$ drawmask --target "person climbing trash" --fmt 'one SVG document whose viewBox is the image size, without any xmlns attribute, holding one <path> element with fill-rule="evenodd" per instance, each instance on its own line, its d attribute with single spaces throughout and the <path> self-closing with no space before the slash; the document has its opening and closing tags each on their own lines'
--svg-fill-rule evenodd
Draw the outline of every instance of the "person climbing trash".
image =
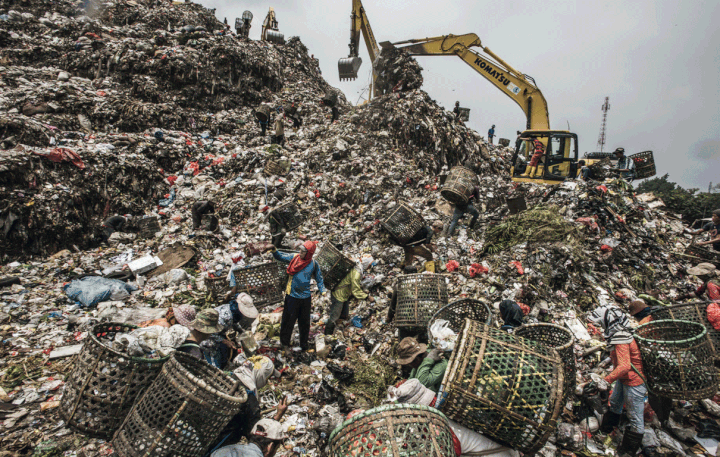
<svg viewBox="0 0 720 457">
<path fill-rule="evenodd" d="M 493 126 L 488 130 L 488 141 L 491 146 L 493 144 L 493 140 L 495 136 L 495 125 L 491 125 Z"/>
<path fill-rule="evenodd" d="M 417 379 L 421 384 L 434 392 L 438 392 L 441 384 L 448 364 L 448 360 L 444 358 L 441 351 L 437 348 L 427 351 L 427 345 L 419 343 L 416 338 L 406 337 L 399 343 L 397 351 L 398 357 L 396 361 L 403 369 L 410 370 L 408 379 Z"/>
<path fill-rule="evenodd" d="M 325 325 L 324 335 L 332 335 L 338 326 L 343 327 L 345 321 L 349 319 L 349 307 L 350 301 L 353 297 L 358 300 L 367 300 L 368 294 L 362 289 L 361 282 L 362 276 L 371 266 L 374 260 L 372 256 L 363 256 L 361 260 L 340 282 L 333 290 L 330 297 L 331 303 L 328 311 L 329 317 Z"/>
<path fill-rule="evenodd" d="M 460 122 L 461 119 L 460 118 L 461 113 L 460 108 L 460 102 L 458 101 L 455 102 L 455 108 L 454 106 L 453 112 L 455 116 L 455 120 L 456 122 Z"/>
<path fill-rule="evenodd" d="M 195 203 L 191 208 L 191 213 L 193 225 L 193 230 L 198 230 L 201 226 L 206 215 L 215 213 L 215 205 L 212 201 L 203 200 Z M 207 227 L 209 231 L 213 231 L 217 226 L 217 220 L 215 217 L 214 221 L 211 221 Z"/>
<path fill-rule="evenodd" d="M 524 313 L 518 304 L 512 300 L 502 300 L 499 306 L 500 315 L 503 322 L 501 329 L 512 333 L 517 328 L 523 325 Z"/>
<path fill-rule="evenodd" d="M 434 234 L 442 233 L 443 225 L 442 221 L 434 221 L 431 226 L 424 226 L 411 238 L 406 243 L 402 243 L 398 240 L 392 237 L 390 238 L 394 243 L 403 248 L 404 252 L 404 260 L 401 265 L 401 269 L 407 267 L 413 264 L 416 255 L 426 259 L 426 269 L 431 272 L 435 272 L 433 252 L 435 248 L 431 243 Z"/>
<path fill-rule="evenodd" d="M 299 330 L 300 347 L 302 351 L 307 351 L 309 347 L 309 334 L 310 330 L 312 302 L 310 286 L 312 277 L 314 278 L 321 296 L 325 296 L 327 292 L 324 285 L 320 266 L 313 258 L 316 248 L 316 242 L 307 241 L 300 246 L 298 254 L 288 254 L 280 252 L 273 245 L 270 249 L 274 258 L 289 265 L 286 270 L 289 277 L 285 290 L 285 298 L 280 331 L 280 341 L 285 355 L 289 352 L 293 330 L 297 321 Z"/>
<path fill-rule="evenodd" d="M 273 138 L 273 144 L 279 144 L 284 147 L 285 141 L 285 135 L 284 131 L 285 127 L 283 117 L 279 113 L 275 118 L 274 126 L 275 134 Z"/>
<path fill-rule="evenodd" d="M 613 152 L 613 154 L 617 160 L 614 170 L 619 173 L 621 177 L 627 181 L 631 181 L 634 180 L 635 172 L 635 163 L 630 157 L 626 157 L 624 148 L 620 147 Z"/>
<path fill-rule="evenodd" d="M 713 250 L 720 252 L 720 209 L 717 209 L 712 212 L 711 220 L 705 224 L 699 229 L 694 231 L 688 230 L 689 233 L 694 236 L 707 232 L 711 238 L 707 241 L 695 242 L 695 245 L 702 246 L 712 245 Z"/>
<path fill-rule="evenodd" d="M 448 230 L 448 236 L 452 236 L 456 226 L 463 216 L 468 213 L 472 215 L 472 218 L 469 226 L 472 231 L 475 227 L 480 214 L 478 210 L 475 208 L 474 203 L 479 201 L 480 198 L 479 193 L 479 187 L 474 185 L 471 195 L 470 195 L 466 204 L 456 204 L 454 210 L 453 215 Z"/>
</svg>

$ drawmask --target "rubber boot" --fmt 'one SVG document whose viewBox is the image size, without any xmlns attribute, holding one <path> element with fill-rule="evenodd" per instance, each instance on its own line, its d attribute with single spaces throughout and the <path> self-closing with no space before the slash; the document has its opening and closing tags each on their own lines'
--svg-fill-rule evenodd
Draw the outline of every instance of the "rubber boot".
<svg viewBox="0 0 720 457">
<path fill-rule="evenodd" d="M 618 455 L 622 457 L 624 456 L 628 456 L 632 457 L 635 456 L 642 443 L 643 435 L 627 428 L 624 434 L 623 439 L 617 451 Z"/>
<path fill-rule="evenodd" d="M 599 429 L 602 433 L 609 434 L 619 423 L 621 418 L 621 414 L 618 414 L 611 411 L 607 411 L 603 416 Z"/>
<path fill-rule="evenodd" d="M 534 178 L 538 169 L 538 167 L 536 166 L 534 167 L 532 167 L 532 168 L 529 175 L 530 178 Z"/>
</svg>

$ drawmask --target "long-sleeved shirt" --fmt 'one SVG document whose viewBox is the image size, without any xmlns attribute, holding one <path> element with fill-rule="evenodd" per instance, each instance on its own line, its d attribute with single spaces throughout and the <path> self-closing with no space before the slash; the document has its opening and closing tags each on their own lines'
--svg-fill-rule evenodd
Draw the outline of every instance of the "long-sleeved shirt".
<svg viewBox="0 0 720 457">
<path fill-rule="evenodd" d="M 310 286 L 312 277 L 314 277 L 320 292 L 323 293 L 326 291 L 319 265 L 314 259 L 302 270 L 296 274 L 290 277 L 288 290 L 285 292 L 295 298 L 302 299 L 309 298 L 311 294 Z M 294 254 L 283 253 L 277 250 L 272 253 L 274 258 L 282 262 L 289 264 L 293 258 Z"/>
<path fill-rule="evenodd" d="M 418 368 L 413 368 L 410 374 L 410 378 L 416 378 L 422 385 L 431 390 L 437 393 L 440 387 L 449 361 L 445 359 L 436 362 L 431 359 L 426 357 Z"/>
<path fill-rule="evenodd" d="M 353 268 L 350 273 L 347 274 L 335 288 L 332 293 L 333 293 L 334 298 L 340 302 L 345 302 L 349 300 L 352 295 L 359 300 L 365 300 L 369 295 L 363 291 L 360 283 L 361 279 L 361 275 L 357 268 Z"/>
<path fill-rule="evenodd" d="M 605 377 L 605 381 L 610 384 L 619 379 L 624 385 L 631 386 L 637 386 L 644 383 L 643 379 L 632 369 L 631 364 L 645 377 L 639 348 L 634 340 L 628 344 L 621 344 L 615 345 L 610 355 L 614 369 L 610 374 Z"/>
</svg>

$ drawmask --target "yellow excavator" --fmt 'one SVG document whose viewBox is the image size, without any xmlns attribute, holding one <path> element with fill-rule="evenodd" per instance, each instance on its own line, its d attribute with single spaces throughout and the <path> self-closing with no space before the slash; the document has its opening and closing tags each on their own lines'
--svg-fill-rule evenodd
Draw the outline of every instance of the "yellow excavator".
<svg viewBox="0 0 720 457">
<path fill-rule="evenodd" d="M 526 130 L 521 134 L 521 139 L 517 142 L 511 170 L 513 181 L 554 184 L 577 175 L 578 147 L 577 135 L 568 131 L 550 129 L 548 108 L 546 100 L 532 77 L 518 71 L 482 44 L 480 39 L 475 33 L 462 35 L 449 35 L 391 43 L 387 42 L 380 43 L 383 48 L 394 47 L 404 50 L 414 56 L 449 56 L 454 55 L 459 57 L 520 106 L 527 118 Z M 534 150 L 534 139 L 540 140 L 545 151 L 542 162 L 534 169 L 530 169 L 527 163 Z M 480 49 L 483 53 L 469 49 L 473 47 Z"/>
<path fill-rule="evenodd" d="M 270 42 L 276 44 L 285 44 L 284 34 L 279 32 L 278 23 L 275 13 L 274 8 L 270 7 L 267 15 L 263 23 L 261 31 L 261 40 Z"/>
<path fill-rule="evenodd" d="M 373 69 L 372 81 L 370 86 L 369 97 L 377 96 L 375 81 L 377 77 L 374 67 L 374 62 L 380 54 L 380 49 L 377 43 L 361 0 L 352 0 L 352 6 L 350 40 L 349 46 L 350 50 L 348 57 L 339 59 L 338 66 L 340 80 L 355 80 L 358 76 L 358 71 L 362 63 L 362 59 L 359 56 L 360 34 L 362 33 L 369 55 Z"/>
</svg>

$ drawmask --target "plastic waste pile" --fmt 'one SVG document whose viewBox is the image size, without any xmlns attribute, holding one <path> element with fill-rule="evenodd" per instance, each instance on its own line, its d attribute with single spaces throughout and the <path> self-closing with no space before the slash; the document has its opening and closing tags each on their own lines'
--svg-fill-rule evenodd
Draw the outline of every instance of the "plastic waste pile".
<svg viewBox="0 0 720 457">
<path fill-rule="evenodd" d="M 474 297 L 495 305 L 512 298 L 526 311 L 525 321 L 554 323 L 569 328 L 575 336 L 578 382 L 590 381 L 590 373 L 605 374 L 599 336 L 586 328 L 583 314 L 603 304 L 625 305 L 638 297 L 660 307 L 701 284 L 686 268 L 703 260 L 685 252 L 691 241 L 681 220 L 652 195 L 635 195 L 631 186 L 616 180 L 586 182 L 571 180 L 554 187 L 513 183 L 508 176 L 512 149 L 487 144 L 482 136 L 458 122 L 422 90 L 418 63 L 404 55 L 385 56 L 386 71 L 401 66 L 386 82 L 386 94 L 361 107 L 353 107 L 339 94 L 340 121 L 330 123 L 331 110 L 320 101 L 332 88 L 322 79 L 317 62 L 296 36 L 283 45 L 239 39 L 201 5 L 128 0 L 107 3 L 59 1 L 0 2 L 0 338 L 0 446 L 7 455 L 110 455 L 111 443 L 83 436 L 62 422 L 57 412 L 65 380 L 90 330 L 99 322 L 143 323 L 161 320 L 172 306 L 192 305 L 199 309 L 224 305 L 229 272 L 272 260 L 259 249 L 271 240 L 269 214 L 278 206 L 293 201 L 306 217 L 282 242 L 290 253 L 305 239 L 332 244 L 354 261 L 371 254 L 374 260 L 361 279 L 369 299 L 352 302 L 349 324 L 331 336 L 323 336 L 327 302 L 315 300 L 312 312 L 311 351 L 283 356 L 278 348 L 282 302 L 258 305 L 259 316 L 250 329 L 229 329 L 225 336 L 240 354 L 232 362 L 240 366 L 257 353 L 269 357 L 282 374 L 257 391 L 263 411 L 270 411 L 286 393 L 291 400 L 282 428 L 288 439 L 277 455 L 322 456 L 331 432 L 352 409 L 369 409 L 386 401 L 388 388 L 404 377 L 395 360 L 396 330 L 386 316 L 396 278 L 402 274 L 403 249 L 392 243 L 378 220 L 380 214 L 403 200 L 430 222 L 441 221 L 447 230 L 454 209 L 439 193 L 451 167 L 463 165 L 478 173 L 480 221 L 474 229 L 463 219 L 452 236 L 434 236 L 436 270 L 445 276 L 451 301 Z M 692 438 L 696 423 L 717 423 L 720 407 L 716 399 L 676 402 L 670 425 L 647 419 L 660 455 L 714 454 L 713 441 Z M 612 452 L 618 445 L 605 435 L 585 436 L 576 398 L 571 395 L 557 432 L 541 452 L 544 456 Z M 161 357 L 171 353 L 186 336 L 184 328 L 150 326 L 121 335 L 107 343 L 131 356 Z M 192 229 L 191 207 L 199 201 L 213 201 L 220 226 L 213 232 Z M 101 223 L 114 214 L 135 216 L 133 224 L 100 244 Z M 434 345 L 451 351 L 458 337 L 443 321 L 436 321 Z M 285 145 L 274 139 L 273 121 L 279 117 L 285 121 Z M 265 105 L 271 115 L 264 137 L 255 113 Z M 159 219 L 159 232 L 143 233 L 142 217 Z M 523 198 L 528 209 L 513 215 L 507 200 Z M 302 124 L 294 130 L 291 117 L 298 117 Z"/>
</svg>

